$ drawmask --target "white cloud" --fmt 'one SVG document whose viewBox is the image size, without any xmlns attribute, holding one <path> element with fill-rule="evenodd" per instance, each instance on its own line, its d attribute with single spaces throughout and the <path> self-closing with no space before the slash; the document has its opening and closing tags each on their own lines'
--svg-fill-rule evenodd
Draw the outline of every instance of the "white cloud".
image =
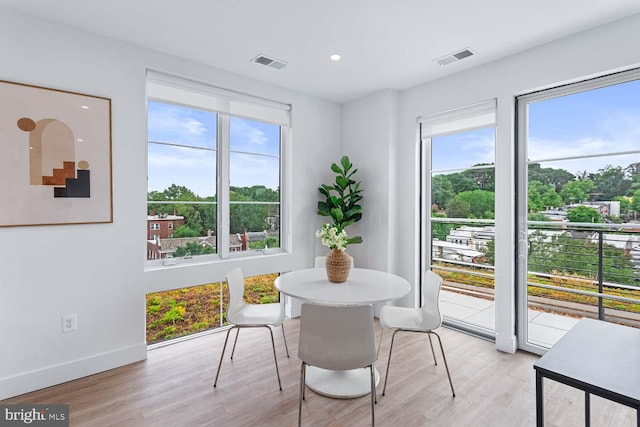
<svg viewBox="0 0 640 427">
<path fill-rule="evenodd" d="M 195 135 L 202 135 L 206 130 L 205 126 L 201 122 L 196 120 L 192 118 L 186 118 L 180 123 L 179 121 L 178 125 L 185 129 L 189 133 Z"/>
</svg>

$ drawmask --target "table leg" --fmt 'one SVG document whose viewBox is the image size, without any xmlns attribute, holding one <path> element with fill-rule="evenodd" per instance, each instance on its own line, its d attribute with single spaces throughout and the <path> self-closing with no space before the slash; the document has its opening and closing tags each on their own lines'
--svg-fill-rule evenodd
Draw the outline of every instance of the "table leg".
<svg viewBox="0 0 640 427">
<path fill-rule="evenodd" d="M 325 396 L 340 399 L 348 399 L 360 397 L 367 395 L 371 392 L 371 376 L 368 368 L 362 368 L 346 371 L 335 371 L 323 369 L 308 365 L 305 380 L 307 387 L 317 393 Z M 377 386 L 379 382 L 379 372 L 374 368 L 375 384 Z"/>
<path fill-rule="evenodd" d="M 541 373 L 536 370 L 536 427 L 543 427 L 544 425 L 543 414 L 544 416 L 543 399 L 543 377 Z"/>
<path fill-rule="evenodd" d="M 585 391 L 585 427 L 590 427 L 590 396 L 589 392 Z"/>
</svg>

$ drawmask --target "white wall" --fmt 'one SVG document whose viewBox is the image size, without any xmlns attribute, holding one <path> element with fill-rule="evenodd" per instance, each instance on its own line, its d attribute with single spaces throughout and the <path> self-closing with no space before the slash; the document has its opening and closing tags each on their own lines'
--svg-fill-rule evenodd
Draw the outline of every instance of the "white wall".
<svg viewBox="0 0 640 427">
<path fill-rule="evenodd" d="M 340 139 L 341 109 L 338 105 L 203 66 L 9 11 L 0 9 L 0 79 L 107 97 L 112 99 L 113 224 L 99 224 L 0 228 L 0 316 L 3 320 L 0 350 L 0 399 L 20 394 L 146 358 L 145 329 L 145 293 L 155 291 L 222 280 L 232 263 L 204 264 L 192 267 L 172 267 L 145 272 L 146 204 L 146 139 L 145 72 L 148 67 L 204 81 L 219 86 L 292 104 L 293 112 L 292 187 L 293 254 L 269 258 L 242 259 L 232 264 L 241 264 L 247 275 L 311 266 L 318 246 L 314 233 L 320 221 L 316 220 L 317 186 L 330 175 L 317 165 L 328 165 L 341 155 Z M 78 314 L 78 332 L 61 334 L 61 314 Z M 3 201 L 0 209 L 12 209 L 11 205 Z"/>
<path fill-rule="evenodd" d="M 348 232 L 350 236 L 361 235 L 364 240 L 363 244 L 349 246 L 348 251 L 354 258 L 355 265 L 386 271 L 392 271 L 391 258 L 394 249 L 390 247 L 393 221 L 393 193 L 392 189 L 393 177 L 392 161 L 395 150 L 397 138 L 397 91 L 386 90 L 345 105 L 343 109 L 343 126 L 342 137 L 344 154 L 349 155 L 350 159 L 359 172 L 354 176 L 362 182 L 361 186 L 363 190 L 362 197 L 363 219 L 349 227 Z"/>
</svg>

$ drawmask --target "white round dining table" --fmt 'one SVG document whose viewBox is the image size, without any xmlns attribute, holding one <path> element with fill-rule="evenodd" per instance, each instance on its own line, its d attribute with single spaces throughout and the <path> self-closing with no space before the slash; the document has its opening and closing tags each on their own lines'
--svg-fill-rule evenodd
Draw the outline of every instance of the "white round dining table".
<svg viewBox="0 0 640 427">
<path fill-rule="evenodd" d="M 352 268 L 347 281 L 342 283 L 333 283 L 329 282 L 324 268 L 312 268 L 310 269 L 296 270 L 279 276 L 275 281 L 275 286 L 281 293 L 301 300 L 306 303 L 319 304 L 335 306 L 346 306 L 382 303 L 400 298 L 409 293 L 410 285 L 406 279 L 390 273 L 374 270 L 358 268 Z M 370 393 L 369 372 L 365 368 L 346 371 L 334 371 L 308 366 L 306 376 L 306 385 L 312 390 L 325 396 L 344 399 L 360 397 Z M 376 369 L 375 374 L 376 387 L 379 382 L 379 374 Z"/>
</svg>

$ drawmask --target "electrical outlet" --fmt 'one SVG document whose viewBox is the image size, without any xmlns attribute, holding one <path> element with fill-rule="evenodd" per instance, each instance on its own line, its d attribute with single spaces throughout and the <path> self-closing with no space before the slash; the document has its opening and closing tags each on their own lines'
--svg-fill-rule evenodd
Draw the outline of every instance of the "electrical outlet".
<svg viewBox="0 0 640 427">
<path fill-rule="evenodd" d="M 67 315 L 63 315 L 62 318 L 62 332 L 64 333 L 73 331 L 77 330 L 77 314 L 71 314 Z"/>
</svg>

